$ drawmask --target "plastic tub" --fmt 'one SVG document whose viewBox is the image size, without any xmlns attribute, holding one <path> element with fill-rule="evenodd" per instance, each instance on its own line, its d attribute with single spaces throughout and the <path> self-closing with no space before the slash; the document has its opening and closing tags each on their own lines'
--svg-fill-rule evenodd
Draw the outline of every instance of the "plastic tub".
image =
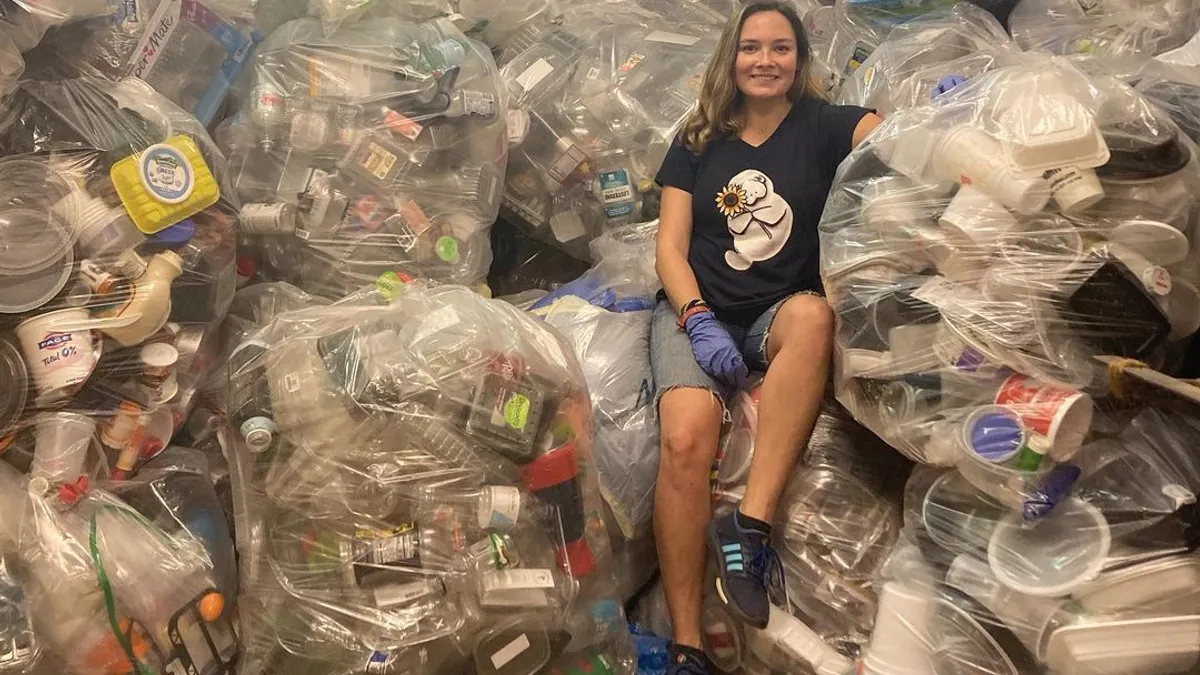
<svg viewBox="0 0 1200 675">
<path fill-rule="evenodd" d="M 1021 509 L 1026 498 L 1033 494 L 1040 488 L 1051 468 L 1050 463 L 1044 462 L 1036 469 L 1024 470 L 989 461 L 980 456 L 971 448 L 962 444 L 964 449 L 957 465 L 960 474 L 977 489 L 1008 508 L 1017 510 Z"/>
</svg>

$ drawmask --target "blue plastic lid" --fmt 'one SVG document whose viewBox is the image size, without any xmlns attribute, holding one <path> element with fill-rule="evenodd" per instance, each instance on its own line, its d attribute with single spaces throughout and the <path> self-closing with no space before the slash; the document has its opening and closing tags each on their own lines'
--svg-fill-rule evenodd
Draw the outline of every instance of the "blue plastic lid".
<svg viewBox="0 0 1200 675">
<path fill-rule="evenodd" d="M 188 243 L 195 234 L 196 225 L 189 217 L 154 234 L 147 242 L 151 245 L 172 249 L 180 247 Z"/>
<path fill-rule="evenodd" d="M 988 461 L 997 462 L 1004 461 L 1018 452 L 1024 439 L 1024 432 L 1022 424 L 1015 414 L 999 412 L 989 412 L 976 416 L 969 431 L 969 436 L 972 448 L 979 457 Z"/>
</svg>

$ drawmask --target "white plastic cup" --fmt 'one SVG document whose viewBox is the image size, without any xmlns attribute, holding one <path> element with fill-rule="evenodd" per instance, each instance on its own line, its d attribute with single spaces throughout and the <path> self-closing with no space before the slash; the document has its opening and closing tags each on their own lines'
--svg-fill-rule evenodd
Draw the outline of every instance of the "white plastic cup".
<svg viewBox="0 0 1200 675">
<path fill-rule="evenodd" d="M 96 429 L 95 419 L 86 416 L 69 412 L 42 413 L 37 416 L 35 449 L 30 469 L 31 476 L 41 476 L 51 484 L 73 483 L 83 474 L 89 448 Z"/>
<path fill-rule="evenodd" d="M 1104 191 L 1095 170 L 1076 167 L 1066 167 L 1048 171 L 1045 176 L 1049 184 L 1050 193 L 1062 212 L 1067 213 L 1082 211 L 1092 206 L 1104 198 Z"/>
<path fill-rule="evenodd" d="M 875 625 L 862 663 L 867 672 L 894 675 L 928 675 L 932 673 L 930 624 L 936 603 L 934 598 L 896 581 L 889 581 L 884 585 L 879 597 Z"/>
<path fill-rule="evenodd" d="M 1020 416 L 1031 435 L 1030 441 L 1046 449 L 1051 457 L 1058 462 L 1068 461 L 1078 452 L 1091 426 L 1093 415 L 1093 403 L 1090 396 L 1075 389 L 1039 382 L 1022 375 L 1014 374 L 1005 380 L 996 395 L 995 404 L 1010 408 Z"/>
<path fill-rule="evenodd" d="M 18 325 L 16 332 L 38 393 L 37 404 L 44 405 L 56 403 L 70 397 L 90 376 L 96 364 L 91 330 L 83 327 L 89 321 L 89 312 L 83 308 L 70 308 L 46 313 L 27 320 Z"/>
<path fill-rule="evenodd" d="M 956 194 L 938 220 L 940 226 L 946 234 L 948 240 L 957 248 L 969 250 L 973 247 L 990 247 L 1003 237 L 1019 229 L 1018 222 L 1004 206 L 982 191 L 969 186 L 964 185 Z"/>
<path fill-rule="evenodd" d="M 965 187 L 970 186 L 986 193 L 1006 206 L 1024 214 L 1034 214 L 1044 209 L 1050 197 L 1049 185 L 1041 178 L 1017 178 L 1006 161 L 1002 146 L 997 140 L 983 130 L 967 125 L 960 125 L 943 134 L 930 155 L 929 166 L 936 179 L 957 181 Z"/>
<path fill-rule="evenodd" d="M 164 343 L 152 343 L 143 346 L 140 353 L 142 365 L 142 371 L 140 381 L 147 394 L 153 402 L 163 402 L 174 397 L 178 390 L 178 385 L 176 373 L 176 365 L 179 359 L 179 352 L 174 346 Z"/>
</svg>

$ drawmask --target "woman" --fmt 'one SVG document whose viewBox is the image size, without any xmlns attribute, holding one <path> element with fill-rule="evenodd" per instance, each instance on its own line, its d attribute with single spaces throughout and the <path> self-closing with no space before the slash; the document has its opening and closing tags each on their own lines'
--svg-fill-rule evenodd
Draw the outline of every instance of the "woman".
<svg viewBox="0 0 1200 675">
<path fill-rule="evenodd" d="M 766 627 L 769 614 L 767 580 L 775 556 L 769 547 L 770 522 L 799 452 L 806 444 L 818 414 L 827 381 L 833 334 L 833 315 L 821 292 L 817 227 L 837 166 L 881 120 L 866 108 L 825 104 L 811 79 L 808 38 L 794 10 L 784 2 L 750 2 L 726 28 L 704 76 L 700 102 L 665 159 L 656 181 L 663 187 L 656 268 L 664 288 L 655 311 L 652 330 L 652 365 L 659 396 L 662 450 L 655 508 L 655 529 L 665 591 L 674 630 L 671 675 L 708 673 L 700 641 L 701 592 L 705 569 L 705 529 L 718 562 L 717 593 L 733 614 L 754 627 Z M 710 521 L 708 477 L 719 441 L 726 393 L 744 385 L 750 370 L 764 371 L 755 450 L 744 499 L 729 515 Z"/>
</svg>

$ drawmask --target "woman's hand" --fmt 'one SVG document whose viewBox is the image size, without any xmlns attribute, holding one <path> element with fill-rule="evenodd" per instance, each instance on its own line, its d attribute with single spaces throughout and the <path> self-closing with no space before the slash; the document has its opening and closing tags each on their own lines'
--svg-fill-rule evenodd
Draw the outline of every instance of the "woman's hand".
<svg viewBox="0 0 1200 675">
<path fill-rule="evenodd" d="M 695 314 L 688 318 L 685 325 L 696 360 L 703 370 L 719 381 L 731 386 L 743 388 L 748 378 L 749 372 L 740 351 L 725 328 L 711 312 L 706 311 Z"/>
</svg>

